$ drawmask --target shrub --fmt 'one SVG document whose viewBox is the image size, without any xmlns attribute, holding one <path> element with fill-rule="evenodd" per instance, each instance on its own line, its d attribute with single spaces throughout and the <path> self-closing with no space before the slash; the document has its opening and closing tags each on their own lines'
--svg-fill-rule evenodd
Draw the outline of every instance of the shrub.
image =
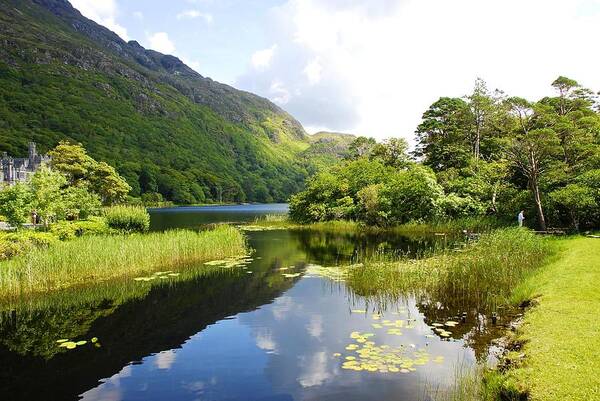
<svg viewBox="0 0 600 401">
<path fill-rule="evenodd" d="M 100 217 L 90 217 L 89 219 L 76 221 L 62 221 L 52 224 L 50 228 L 50 232 L 57 236 L 61 240 L 68 240 L 77 237 L 90 234 L 97 235 L 110 233 L 110 229 L 104 219 Z"/>
<path fill-rule="evenodd" d="M 149 229 L 150 217 L 146 209 L 142 207 L 130 206 L 114 206 L 105 210 L 105 218 L 108 227 L 122 232 L 144 232 Z"/>
<path fill-rule="evenodd" d="M 22 231 L 0 234 L 0 260 L 8 259 L 23 253 L 29 250 L 37 248 L 45 248 L 49 247 L 58 241 L 56 236 L 50 233 L 41 232 L 35 231 L 26 230 Z"/>
</svg>

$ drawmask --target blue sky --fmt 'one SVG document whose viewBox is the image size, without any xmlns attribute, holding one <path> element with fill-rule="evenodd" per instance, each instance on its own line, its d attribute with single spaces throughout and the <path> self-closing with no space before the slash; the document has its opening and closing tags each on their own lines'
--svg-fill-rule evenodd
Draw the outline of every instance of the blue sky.
<svg viewBox="0 0 600 401">
<path fill-rule="evenodd" d="M 469 93 L 477 76 L 487 80 L 489 88 L 532 99 L 552 94 L 550 83 L 559 75 L 565 75 L 596 91 L 600 90 L 600 56 L 595 43 L 600 35 L 600 0 L 234 0 L 72 0 L 73 5 L 88 17 L 106 26 L 128 40 L 134 39 L 146 47 L 177 56 L 202 75 L 269 98 L 296 117 L 309 132 L 325 129 L 373 136 L 379 139 L 401 136 L 410 140 L 424 110 L 440 96 L 462 96 Z"/>
</svg>

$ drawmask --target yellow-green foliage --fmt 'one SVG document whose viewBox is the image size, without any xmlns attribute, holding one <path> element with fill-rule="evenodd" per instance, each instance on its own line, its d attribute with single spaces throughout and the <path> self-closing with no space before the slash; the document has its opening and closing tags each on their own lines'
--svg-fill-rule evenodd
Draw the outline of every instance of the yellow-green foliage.
<svg viewBox="0 0 600 401">
<path fill-rule="evenodd" d="M 124 232 L 144 232 L 149 229 L 150 221 L 150 217 L 147 211 L 144 207 L 134 206 L 120 205 L 107 208 L 105 211 L 105 217 L 106 223 L 110 228 Z"/>
<path fill-rule="evenodd" d="M 61 240 L 67 240 L 84 235 L 92 235 L 107 234 L 111 232 L 111 231 L 104 219 L 100 217 L 91 217 L 86 220 L 70 221 L 60 221 L 51 225 L 49 231 Z"/>
<path fill-rule="evenodd" d="M 46 248 L 58 242 L 57 237 L 49 233 L 27 230 L 20 230 L 22 231 L 12 232 L 0 233 L 0 260 L 8 259 L 36 248 Z"/>
<path fill-rule="evenodd" d="M 245 238 L 237 229 L 227 226 L 221 226 L 212 231 L 198 232 L 182 230 L 161 233 L 103 236 L 85 236 L 66 242 L 61 242 L 47 249 L 35 249 L 21 256 L 0 263 L 0 297 L 16 297 L 24 294 L 54 290 L 81 284 L 101 281 L 124 276 L 137 275 L 169 267 L 175 268 L 204 261 L 217 259 L 244 254 L 246 250 Z"/>
</svg>

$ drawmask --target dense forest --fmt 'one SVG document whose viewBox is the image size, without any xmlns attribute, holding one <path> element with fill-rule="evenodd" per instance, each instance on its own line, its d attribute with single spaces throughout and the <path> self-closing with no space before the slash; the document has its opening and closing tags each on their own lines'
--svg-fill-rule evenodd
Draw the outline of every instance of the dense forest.
<svg viewBox="0 0 600 401">
<path fill-rule="evenodd" d="M 177 58 L 144 48 L 134 41 L 125 42 L 114 33 L 84 17 L 65 0 L 0 0 L 0 150 L 16 157 L 25 156 L 29 140 L 37 142 L 42 151 L 49 151 L 62 140 L 83 144 L 93 158 L 105 161 L 116 168 L 132 188 L 131 195 L 165 198 L 179 204 L 226 201 L 281 201 L 301 189 L 306 177 L 337 157 L 325 140 L 311 138 L 293 117 L 268 100 L 214 81 L 195 72 Z"/>
<path fill-rule="evenodd" d="M 345 161 L 331 169 L 317 174 L 309 180 L 306 190 L 291 198 L 291 215 L 296 221 L 307 222 L 348 219 L 381 226 L 420 221 L 437 221 L 463 217 L 492 216 L 502 221 L 515 222 L 518 212 L 524 210 L 526 225 L 544 230 L 550 227 L 581 229 L 600 226 L 600 117 L 596 95 L 573 80 L 562 76 L 551 83 L 556 95 L 533 102 L 498 91 L 489 91 L 484 81 L 478 79 L 471 94 L 463 98 L 441 97 L 426 110 L 416 131 L 416 148 L 409 154 L 407 142 L 400 139 L 391 139 L 382 143 L 363 137 L 357 138 L 351 145 Z"/>
</svg>

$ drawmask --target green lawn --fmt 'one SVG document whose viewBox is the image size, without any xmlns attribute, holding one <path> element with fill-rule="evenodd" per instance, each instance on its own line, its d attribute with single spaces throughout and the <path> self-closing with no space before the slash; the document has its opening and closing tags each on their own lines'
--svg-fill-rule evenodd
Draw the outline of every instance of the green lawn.
<svg viewBox="0 0 600 401">
<path fill-rule="evenodd" d="M 521 329 L 526 342 L 524 350 L 526 357 L 524 365 L 512 373 L 522 386 L 529 389 L 531 401 L 557 401 L 578 400 L 585 401 L 600 400 L 600 239 L 578 237 L 559 241 L 563 248 L 560 257 L 545 267 L 531 279 L 528 285 L 533 285 L 540 296 L 538 305 L 526 313 L 525 322 Z"/>
</svg>

